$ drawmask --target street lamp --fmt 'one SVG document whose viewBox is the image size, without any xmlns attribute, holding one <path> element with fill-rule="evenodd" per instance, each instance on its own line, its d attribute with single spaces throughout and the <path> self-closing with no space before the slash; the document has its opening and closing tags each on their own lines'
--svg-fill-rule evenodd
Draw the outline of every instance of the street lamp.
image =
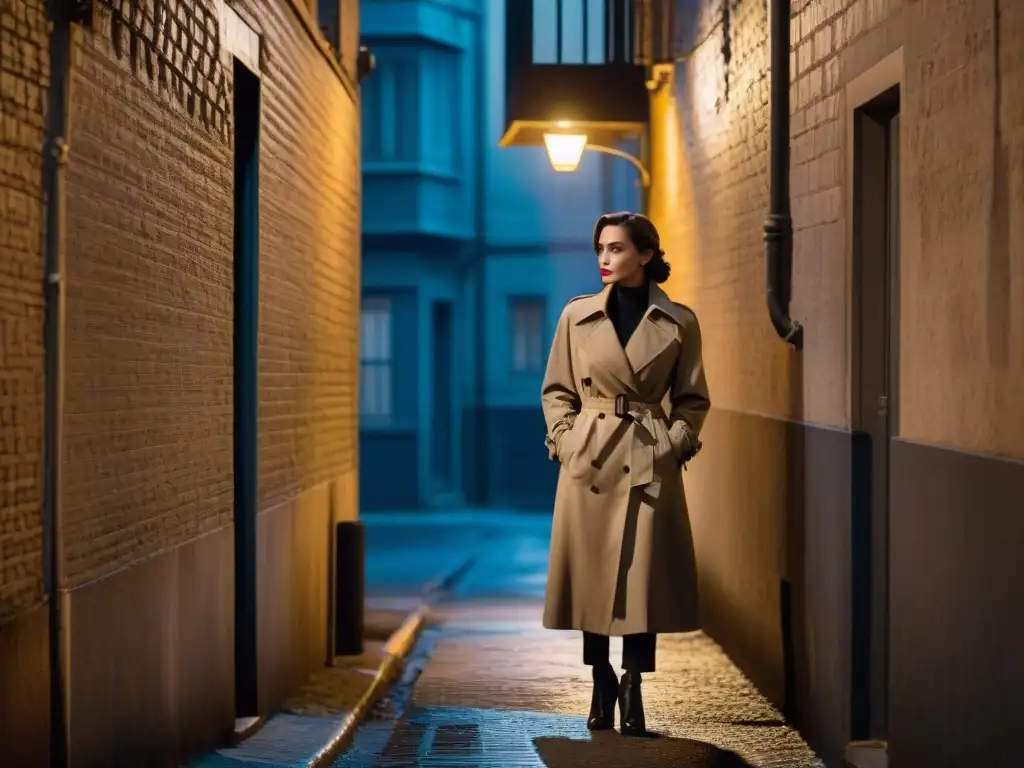
<svg viewBox="0 0 1024 768">
<path fill-rule="evenodd" d="M 577 169 L 587 144 L 587 136 L 583 134 L 546 133 L 543 138 L 549 160 L 554 170 L 560 172 L 572 172 Z"/>
<path fill-rule="evenodd" d="M 645 189 L 650 186 L 650 172 L 638 158 L 622 150 L 612 147 L 589 142 L 587 133 L 572 132 L 572 124 L 568 121 L 559 121 L 555 124 L 560 130 L 545 132 L 543 136 L 544 145 L 552 168 L 558 172 L 574 172 L 578 167 L 584 151 L 593 151 L 611 155 L 628 161 L 637 169 L 640 175 L 639 184 Z"/>
</svg>

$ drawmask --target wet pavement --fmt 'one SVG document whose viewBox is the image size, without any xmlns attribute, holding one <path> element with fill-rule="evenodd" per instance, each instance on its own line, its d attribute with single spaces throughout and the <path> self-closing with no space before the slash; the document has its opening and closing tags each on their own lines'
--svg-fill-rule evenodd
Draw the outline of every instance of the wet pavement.
<svg viewBox="0 0 1024 768">
<path fill-rule="evenodd" d="M 579 633 L 546 631 L 540 626 L 549 516 L 480 511 L 429 516 L 403 524 L 400 516 L 366 516 L 368 558 L 380 558 L 367 568 L 371 592 L 399 592 L 414 573 L 432 580 L 446 568 L 462 566 L 461 577 L 438 610 L 435 623 L 422 636 L 401 684 L 361 727 L 351 748 L 335 764 L 335 768 L 396 768 L 400 766 L 539 768 L 594 766 L 710 768 L 821 768 L 822 763 L 709 638 L 700 633 L 660 637 L 657 673 L 645 676 L 644 688 L 648 727 L 655 732 L 650 739 L 627 739 L 616 733 L 588 734 L 585 724 L 590 692 L 589 668 L 582 666 Z M 613 660 L 620 645 L 613 640 Z M 398 556 L 403 563 L 384 563 Z"/>
<path fill-rule="evenodd" d="M 425 585 L 438 583 L 458 571 L 468 569 L 458 583 L 459 595 L 542 595 L 547 555 L 547 540 L 550 530 L 550 515 L 491 509 L 468 509 L 456 511 L 436 512 L 421 511 L 365 513 L 361 518 L 365 528 L 366 588 L 369 596 L 379 598 L 395 595 L 401 596 L 420 593 Z M 488 569 L 475 568 L 476 561 L 486 554 Z M 494 555 L 500 551 L 507 553 L 507 557 Z"/>
</svg>

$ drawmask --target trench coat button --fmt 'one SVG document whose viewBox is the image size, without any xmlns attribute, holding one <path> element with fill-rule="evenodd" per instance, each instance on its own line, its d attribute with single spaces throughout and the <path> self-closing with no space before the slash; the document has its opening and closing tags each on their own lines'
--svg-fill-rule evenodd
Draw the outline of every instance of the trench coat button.
<svg viewBox="0 0 1024 768">
<path fill-rule="evenodd" d="M 599 412 L 598 414 L 598 418 L 600 419 L 604 419 L 606 414 L 603 412 Z"/>
<path fill-rule="evenodd" d="M 592 379 L 589 377 L 585 377 L 583 380 L 583 385 L 589 387 L 592 383 Z"/>
<path fill-rule="evenodd" d="M 627 474 L 630 472 L 630 468 L 628 465 L 624 465 L 626 466 L 623 466 L 623 472 Z"/>
<path fill-rule="evenodd" d="M 599 494 L 599 490 L 597 486 L 591 486 L 590 491 L 595 494 Z"/>
</svg>

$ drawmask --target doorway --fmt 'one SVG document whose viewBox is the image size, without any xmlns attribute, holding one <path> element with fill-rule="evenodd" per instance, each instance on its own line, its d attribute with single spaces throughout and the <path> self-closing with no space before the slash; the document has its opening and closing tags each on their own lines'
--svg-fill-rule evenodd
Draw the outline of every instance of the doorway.
<svg viewBox="0 0 1024 768">
<path fill-rule="evenodd" d="M 259 188 L 261 92 L 259 78 L 236 59 L 234 63 L 233 113 L 234 117 L 234 379 L 233 398 L 234 421 L 235 647 L 236 716 L 241 718 L 258 716 L 257 659 L 257 516 L 258 494 L 258 329 L 259 307 Z"/>
<path fill-rule="evenodd" d="M 452 303 L 448 301 L 439 301 L 432 304 L 433 367 L 430 462 L 431 489 L 434 495 L 450 493 L 454 486 L 453 428 L 453 378 L 452 374 L 453 350 Z"/>
<path fill-rule="evenodd" d="M 853 739 L 874 744 L 874 752 L 884 754 L 888 733 L 889 627 L 889 489 L 891 440 L 898 435 L 899 288 L 900 178 L 900 90 L 895 85 L 858 107 L 853 114 L 854 205 L 853 236 L 854 267 L 856 271 L 858 330 L 857 424 L 871 446 L 864 473 L 870 477 L 870 497 L 866 502 L 862 553 L 854 557 L 854 581 L 861 586 L 863 627 L 860 636 L 860 671 L 867 673 L 853 683 L 861 686 L 853 722 Z"/>
</svg>

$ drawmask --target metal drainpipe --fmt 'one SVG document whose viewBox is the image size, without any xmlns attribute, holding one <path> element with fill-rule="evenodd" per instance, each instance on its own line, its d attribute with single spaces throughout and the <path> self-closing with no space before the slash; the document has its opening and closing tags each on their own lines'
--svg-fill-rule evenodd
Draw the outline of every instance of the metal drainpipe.
<svg viewBox="0 0 1024 768">
<path fill-rule="evenodd" d="M 64 258 L 65 202 L 64 186 L 70 124 L 71 57 L 73 29 L 69 3 L 51 0 L 48 10 L 51 22 L 50 43 L 50 80 L 43 180 L 45 215 L 44 249 L 45 267 L 44 283 L 45 315 L 44 334 L 45 356 L 43 535 L 44 543 L 44 581 L 48 602 L 51 728 L 51 767 L 65 768 L 69 761 L 67 654 L 68 640 L 65 625 L 65 595 L 63 589 L 62 490 L 65 353 L 65 262 Z"/>
<path fill-rule="evenodd" d="M 477 56 L 481 58 L 480 64 L 476 69 L 474 87 L 479 113 L 477 124 L 475 177 L 476 188 L 474 213 L 475 227 L 475 256 L 473 260 L 477 268 L 475 312 L 475 375 L 476 423 L 473 430 L 476 445 L 472 446 L 475 458 L 473 463 L 478 500 L 484 504 L 487 499 L 487 473 L 485 457 L 486 381 L 486 281 L 487 232 L 486 184 L 487 180 L 486 165 L 488 142 L 487 132 L 489 112 L 487 95 L 486 62 L 482 60 L 487 54 L 486 36 L 487 4 L 481 4 L 477 17 L 475 40 Z"/>
<path fill-rule="evenodd" d="M 770 203 L 764 226 L 764 237 L 766 245 L 766 296 L 768 311 L 772 324 L 780 338 L 797 349 L 801 349 L 803 342 L 803 326 L 790 317 L 793 236 L 790 206 L 789 174 L 790 106 L 790 0 L 769 0 L 771 46 L 770 53 L 771 86 L 770 95 Z"/>
</svg>

